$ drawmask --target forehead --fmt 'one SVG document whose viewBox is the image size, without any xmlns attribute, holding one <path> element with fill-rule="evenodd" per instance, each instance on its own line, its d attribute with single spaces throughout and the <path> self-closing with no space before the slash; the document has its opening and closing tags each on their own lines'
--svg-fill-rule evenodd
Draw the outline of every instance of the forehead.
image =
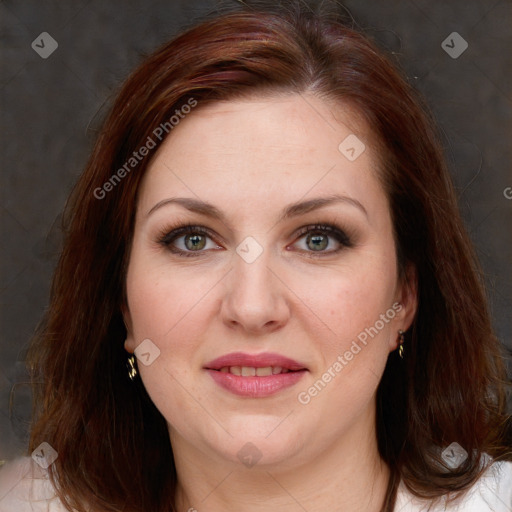
<svg viewBox="0 0 512 512">
<path fill-rule="evenodd" d="M 262 203 L 292 201 L 304 196 L 337 192 L 360 197 L 367 196 L 374 202 L 383 192 L 377 177 L 376 155 L 371 134 L 356 111 L 347 105 L 328 103 L 313 95 L 291 94 L 286 96 L 256 97 L 200 105 L 177 125 L 159 148 L 151 163 L 141 186 L 140 202 L 145 206 L 162 199 L 167 195 L 184 195 L 202 198 L 215 196 L 223 207 L 242 200 L 255 206 Z"/>
<path fill-rule="evenodd" d="M 172 151 L 177 146 L 183 155 L 192 156 L 196 159 L 206 158 L 217 153 L 225 155 L 227 151 L 233 156 L 247 150 L 264 157 L 262 149 L 273 157 L 286 157 L 285 163 L 290 160 L 307 159 L 309 160 L 319 158 L 320 154 L 340 157 L 338 145 L 344 137 L 352 133 L 363 139 L 368 139 L 370 134 L 356 110 L 344 104 L 324 101 L 311 94 L 288 94 L 277 96 L 254 96 L 249 98 L 211 103 L 198 107 L 175 127 L 160 149 L 159 153 Z"/>
</svg>

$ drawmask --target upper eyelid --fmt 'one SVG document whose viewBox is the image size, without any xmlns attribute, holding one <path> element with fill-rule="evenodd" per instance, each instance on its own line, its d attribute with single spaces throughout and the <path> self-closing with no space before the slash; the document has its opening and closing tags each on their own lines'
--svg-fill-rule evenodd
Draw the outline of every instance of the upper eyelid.
<svg viewBox="0 0 512 512">
<path fill-rule="evenodd" d="M 224 240 L 220 235 L 203 225 L 186 223 L 167 230 L 166 229 L 164 234 L 159 236 L 159 242 L 169 245 L 176 240 L 195 231 L 207 236 L 218 244 L 217 237 Z M 352 242 L 352 237 L 341 227 L 337 226 L 333 223 L 324 223 L 318 222 L 304 225 L 294 231 L 293 236 L 301 238 L 310 232 L 319 231 L 323 231 L 333 238 L 340 234 L 345 238 L 347 242 Z M 169 241 L 165 243 L 165 238 L 166 238 L 174 234 Z M 344 244 L 343 241 L 338 240 L 338 243 Z M 200 253 L 205 251 L 196 251 Z M 188 252 L 195 252 L 193 251 L 185 251 Z M 223 241 L 222 243 L 227 243 Z"/>
<path fill-rule="evenodd" d="M 215 232 L 204 226 L 197 224 L 184 224 L 168 229 L 163 230 L 158 236 L 158 240 L 162 242 L 167 238 L 172 236 L 171 240 L 175 240 L 181 237 L 194 232 L 199 232 L 213 239 L 217 237 L 222 239 L 224 238 L 217 234 Z"/>
</svg>

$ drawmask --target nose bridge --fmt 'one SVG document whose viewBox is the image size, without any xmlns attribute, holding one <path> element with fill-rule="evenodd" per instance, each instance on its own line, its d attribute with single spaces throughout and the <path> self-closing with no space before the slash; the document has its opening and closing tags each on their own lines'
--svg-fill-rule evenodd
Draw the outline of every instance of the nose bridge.
<svg viewBox="0 0 512 512">
<path fill-rule="evenodd" d="M 243 241 L 237 249 L 237 254 L 234 255 L 232 271 L 226 284 L 226 291 L 223 301 L 223 319 L 231 325 L 238 325 L 249 331 L 256 331 L 262 329 L 276 328 L 285 322 L 289 313 L 286 299 L 282 285 L 271 270 L 275 265 L 271 251 L 265 250 L 261 247 L 259 251 L 249 240 L 246 246 Z"/>
<path fill-rule="evenodd" d="M 249 262 L 237 255 L 234 259 L 234 265 L 233 274 L 235 291 L 239 291 L 241 295 L 245 295 L 257 297 L 258 294 L 271 294 L 272 290 L 272 285 L 270 281 L 272 274 L 269 269 L 271 263 L 268 251 L 264 251 L 260 256 L 253 261 Z"/>
</svg>

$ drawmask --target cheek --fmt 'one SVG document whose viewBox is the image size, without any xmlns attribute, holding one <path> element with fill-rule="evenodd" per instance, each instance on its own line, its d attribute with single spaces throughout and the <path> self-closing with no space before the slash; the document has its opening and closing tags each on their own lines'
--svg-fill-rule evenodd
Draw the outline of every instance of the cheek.
<svg viewBox="0 0 512 512">
<path fill-rule="evenodd" d="M 328 272 L 318 277 L 309 295 L 313 309 L 321 319 L 320 323 L 310 314 L 310 333 L 321 356 L 310 381 L 298 391 L 302 392 L 298 399 L 311 413 L 314 409 L 319 414 L 326 410 L 332 410 L 333 424 L 344 424 L 348 418 L 355 418 L 366 408 L 374 395 L 385 367 L 389 351 L 389 341 L 394 335 L 394 319 L 396 315 L 393 305 L 396 286 L 396 273 L 393 266 L 394 260 L 387 250 L 366 258 L 358 258 L 356 262 L 345 267 L 342 271 Z M 312 327 L 314 322 L 318 328 L 315 335 Z M 306 293 L 304 287 L 300 293 Z"/>
<path fill-rule="evenodd" d="M 158 357 L 147 367 L 140 358 L 137 363 L 140 376 L 149 395 L 159 410 L 167 417 L 175 415 L 172 411 L 187 410 L 187 395 L 179 384 L 187 382 L 187 390 L 195 396 L 194 381 L 189 375 L 191 366 L 200 362 L 196 361 L 201 334 L 208 319 L 208 313 L 205 309 L 209 303 L 203 299 L 204 289 L 197 286 L 191 286 L 191 281 L 178 272 L 174 272 L 171 280 L 165 267 L 151 267 L 150 262 L 145 265 L 142 258 L 135 258 L 131 263 L 127 278 L 127 291 L 132 327 L 133 346 L 137 347 L 143 340 L 148 339 L 157 347 Z"/>
<path fill-rule="evenodd" d="M 143 264 L 142 260 L 134 260 L 127 279 L 127 291 L 132 322 L 134 343 L 136 347 L 145 339 L 150 339 L 159 350 L 159 355 L 148 367 L 138 360 L 139 374 L 152 401 L 166 419 L 172 419 L 173 424 L 181 425 L 184 412 L 199 408 L 195 413 L 200 414 L 201 394 L 191 370 L 199 364 L 197 357 L 201 336 L 209 319 L 208 308 L 212 308 L 206 299 L 204 289 L 198 286 L 198 280 L 187 278 L 178 272 L 173 272 L 170 280 L 167 270 L 162 267 L 152 269 L 150 265 L 138 266 Z"/>
<path fill-rule="evenodd" d="M 197 324 L 200 318 L 204 317 L 206 307 L 208 303 L 204 294 L 215 284 L 212 275 L 203 275 L 199 280 L 196 273 L 184 273 L 166 264 L 157 266 L 151 259 L 142 255 L 131 262 L 127 278 L 127 288 L 128 302 L 136 341 L 146 337 L 153 337 L 162 344 L 179 338 L 176 334 L 183 330 L 186 325 L 189 329 Z"/>
<path fill-rule="evenodd" d="M 316 334 L 316 343 L 322 355 L 321 361 L 307 386 L 301 388 L 298 400 L 313 415 L 329 409 L 333 425 L 341 425 L 365 411 L 375 392 L 385 367 L 389 351 L 389 339 L 394 336 L 394 320 L 396 313 L 393 308 L 396 277 L 393 267 L 393 260 L 387 257 L 360 259 L 357 264 L 343 272 L 328 273 L 318 281 L 313 294 L 316 310 L 324 313 L 323 329 Z"/>
<path fill-rule="evenodd" d="M 341 351 L 344 346 L 378 321 L 381 314 L 385 314 L 392 306 L 396 288 L 396 273 L 393 269 L 391 260 L 383 258 L 360 258 L 358 262 L 335 271 L 327 270 L 310 278 L 297 280 L 294 290 L 310 309 L 310 324 L 316 324 L 322 343 L 332 358 L 332 350 Z M 386 330 L 390 324 L 386 323 L 384 327 L 379 324 L 379 330 Z M 301 319 L 305 320 L 309 317 L 304 315 Z"/>
</svg>

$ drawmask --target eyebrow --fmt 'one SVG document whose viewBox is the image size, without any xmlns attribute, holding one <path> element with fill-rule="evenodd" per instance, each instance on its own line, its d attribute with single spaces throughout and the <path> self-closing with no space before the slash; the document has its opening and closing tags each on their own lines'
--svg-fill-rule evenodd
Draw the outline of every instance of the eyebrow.
<svg viewBox="0 0 512 512">
<path fill-rule="evenodd" d="M 279 222 L 308 213 L 317 209 L 336 203 L 343 203 L 351 205 L 358 209 L 368 218 L 368 213 L 364 206 L 357 200 L 348 196 L 335 194 L 324 197 L 321 197 L 299 202 L 293 203 L 284 208 L 278 219 Z M 213 218 L 227 225 L 229 225 L 225 216 L 218 208 L 210 203 L 200 200 L 192 198 L 169 198 L 160 201 L 151 208 L 145 217 L 149 217 L 154 211 L 170 204 L 177 204 L 190 211 L 196 213 Z"/>
</svg>

